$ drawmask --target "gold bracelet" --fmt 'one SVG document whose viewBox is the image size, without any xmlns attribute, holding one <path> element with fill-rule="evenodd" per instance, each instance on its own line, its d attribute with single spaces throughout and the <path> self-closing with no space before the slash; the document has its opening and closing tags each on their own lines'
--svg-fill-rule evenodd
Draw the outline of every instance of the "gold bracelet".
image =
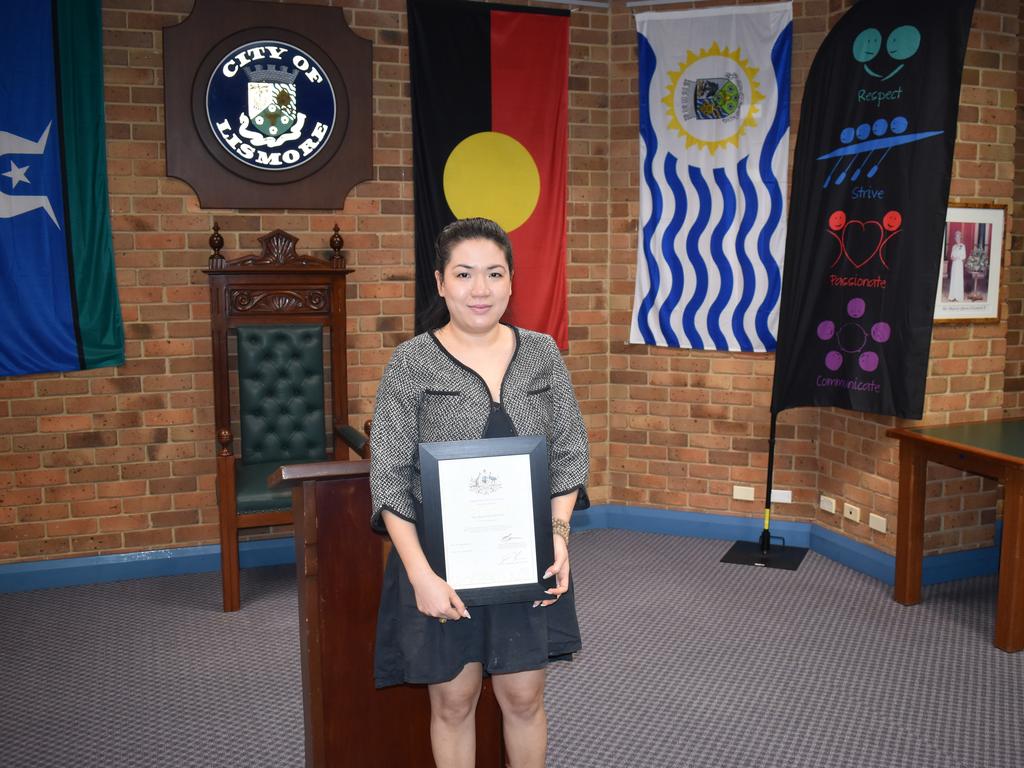
<svg viewBox="0 0 1024 768">
<path fill-rule="evenodd" d="M 562 537 L 567 547 L 568 543 L 570 529 L 569 523 L 556 517 L 552 517 L 552 525 L 553 533 Z"/>
</svg>

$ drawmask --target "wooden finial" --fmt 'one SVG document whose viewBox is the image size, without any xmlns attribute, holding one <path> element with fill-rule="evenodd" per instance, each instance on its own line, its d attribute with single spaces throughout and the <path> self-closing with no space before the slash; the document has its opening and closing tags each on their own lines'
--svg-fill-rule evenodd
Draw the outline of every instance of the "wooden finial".
<svg viewBox="0 0 1024 768">
<path fill-rule="evenodd" d="M 230 430 L 226 428 L 222 428 L 217 431 L 217 441 L 221 445 L 217 455 L 224 456 L 229 456 L 233 455 L 233 436 Z"/>
<path fill-rule="evenodd" d="M 223 266 L 225 260 L 223 256 L 220 252 L 224 244 L 224 239 L 220 232 L 219 225 L 215 222 L 213 225 L 213 233 L 209 238 L 209 244 L 212 250 L 209 260 L 211 267 L 218 266 Z"/>
<path fill-rule="evenodd" d="M 333 228 L 333 233 L 329 242 L 333 252 L 333 261 L 336 266 L 344 267 L 345 260 L 342 251 L 344 241 L 340 233 L 340 229 L 336 223 Z"/>
</svg>

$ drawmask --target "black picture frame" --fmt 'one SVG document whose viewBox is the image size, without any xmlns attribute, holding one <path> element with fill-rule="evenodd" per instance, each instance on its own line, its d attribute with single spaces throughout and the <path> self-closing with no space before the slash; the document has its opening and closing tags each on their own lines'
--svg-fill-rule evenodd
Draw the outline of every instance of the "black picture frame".
<svg viewBox="0 0 1024 768">
<path fill-rule="evenodd" d="M 544 591 L 556 586 L 556 577 L 543 578 L 544 572 L 554 560 L 547 448 L 544 436 L 520 436 L 514 437 L 428 443 L 419 444 L 423 509 L 417 520 L 417 528 L 422 548 L 429 564 L 437 575 L 447 580 L 442 503 L 439 468 L 441 462 L 463 459 L 482 459 L 501 456 L 527 455 L 530 473 L 530 497 L 532 505 L 536 562 L 536 580 L 528 582 L 484 587 L 457 589 L 458 595 L 467 606 L 523 602 L 551 599 Z"/>
</svg>

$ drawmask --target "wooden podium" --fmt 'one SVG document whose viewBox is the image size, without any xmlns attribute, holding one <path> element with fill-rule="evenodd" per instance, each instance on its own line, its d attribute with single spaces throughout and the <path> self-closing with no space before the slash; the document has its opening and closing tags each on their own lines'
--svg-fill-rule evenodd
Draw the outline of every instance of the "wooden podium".
<svg viewBox="0 0 1024 768">
<path fill-rule="evenodd" d="M 306 764 L 307 768 L 434 768 L 429 736 L 429 702 L 426 687 L 406 685 L 376 690 L 373 678 L 374 639 L 384 564 L 390 542 L 369 528 L 371 504 L 368 461 L 337 461 L 284 466 L 275 471 L 270 485 L 292 485 L 298 589 Z M 477 768 L 503 767 L 500 714 L 489 679 L 485 679 L 477 711 Z"/>
</svg>

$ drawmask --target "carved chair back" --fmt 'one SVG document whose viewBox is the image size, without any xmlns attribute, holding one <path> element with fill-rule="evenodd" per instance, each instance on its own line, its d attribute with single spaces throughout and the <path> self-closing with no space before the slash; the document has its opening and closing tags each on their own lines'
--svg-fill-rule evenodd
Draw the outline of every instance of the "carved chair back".
<svg viewBox="0 0 1024 768">
<path fill-rule="evenodd" d="M 336 226 L 330 240 L 331 256 L 299 255 L 295 236 L 278 229 L 259 238 L 260 252 L 228 261 L 222 254 L 224 240 L 215 224 L 207 273 L 210 287 L 218 495 L 225 610 L 238 609 L 237 529 L 291 523 L 291 498 L 288 489 L 268 489 L 267 479 L 279 465 L 348 457 L 344 436 L 348 431 L 346 308 L 346 269 L 341 249 L 344 243 Z M 329 402 L 331 425 L 326 425 L 325 410 Z M 329 339 L 329 352 L 324 354 L 324 339 Z M 236 355 L 229 353 L 234 336 Z M 233 412 L 239 426 L 235 435 Z"/>
</svg>

